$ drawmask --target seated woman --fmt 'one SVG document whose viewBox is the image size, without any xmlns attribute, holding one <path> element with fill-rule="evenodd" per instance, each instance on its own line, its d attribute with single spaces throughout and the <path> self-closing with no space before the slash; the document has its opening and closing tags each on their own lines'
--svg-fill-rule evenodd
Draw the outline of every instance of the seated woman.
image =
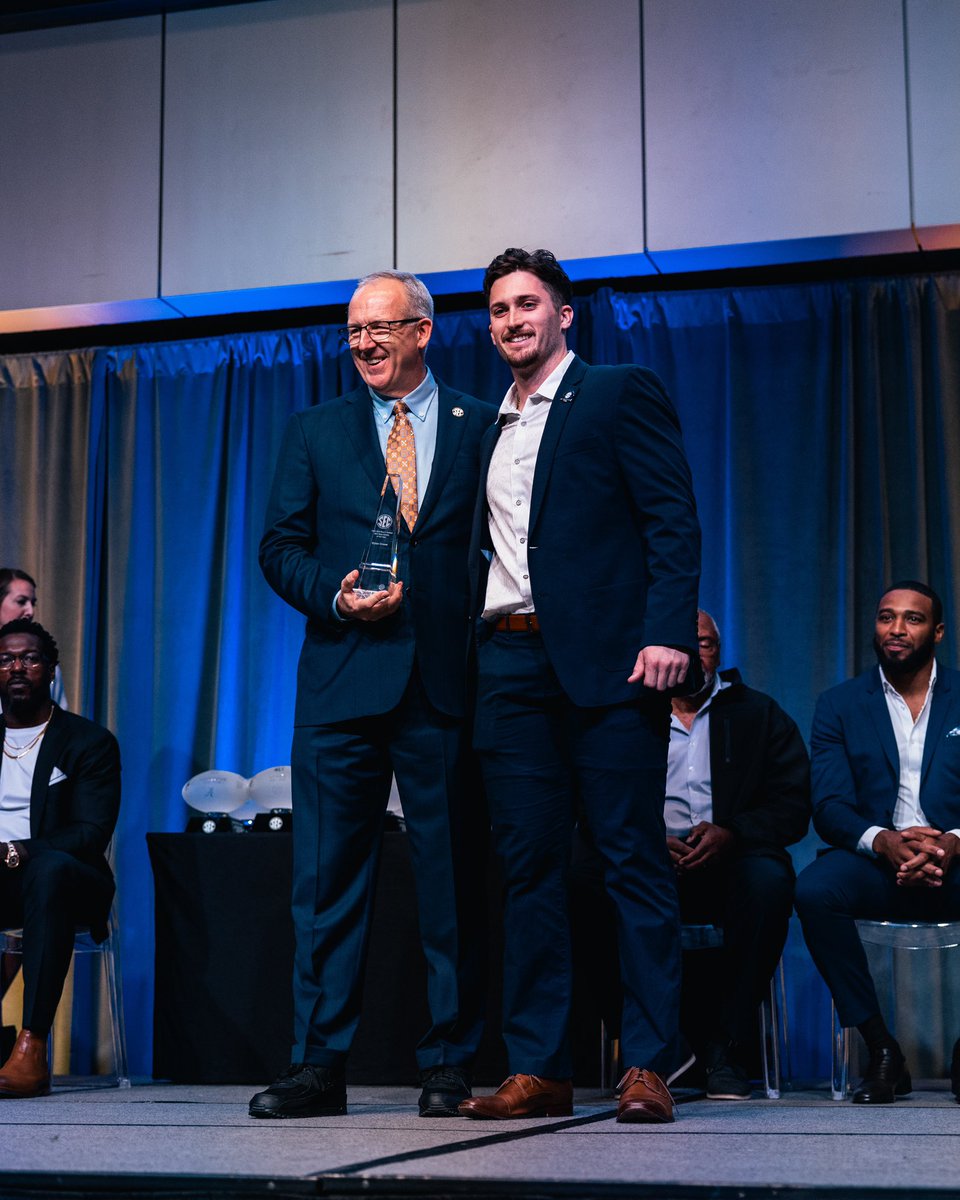
<svg viewBox="0 0 960 1200">
<path fill-rule="evenodd" d="M 0 626 L 12 620 L 22 618 L 33 620 L 37 609 L 36 583 L 30 575 L 20 569 L 3 567 L 0 571 Z M 61 709 L 70 710 L 65 695 L 61 670 L 58 663 L 51 689 L 51 698 Z"/>
</svg>

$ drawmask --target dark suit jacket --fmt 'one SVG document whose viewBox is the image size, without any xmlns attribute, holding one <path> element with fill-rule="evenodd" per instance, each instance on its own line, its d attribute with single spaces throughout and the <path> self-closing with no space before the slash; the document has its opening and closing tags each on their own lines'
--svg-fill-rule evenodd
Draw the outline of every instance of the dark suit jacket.
<svg viewBox="0 0 960 1200">
<path fill-rule="evenodd" d="M 899 757 L 878 668 L 874 668 L 823 693 L 817 701 L 811 738 L 814 825 L 819 835 L 830 845 L 855 850 L 865 830 L 874 825 L 892 829 L 894 808 L 898 793 L 900 768 Z M 960 672 L 938 665 L 938 676 L 932 695 L 921 770 L 920 805 L 933 826 L 944 831 L 960 827 Z"/>
<path fill-rule="evenodd" d="M 20 843 L 31 856 L 48 849 L 64 852 L 99 870 L 112 882 L 113 876 L 105 856 L 119 813 L 121 772 L 119 749 L 115 736 L 104 728 L 78 715 L 64 711 L 55 705 L 53 715 L 40 746 L 32 783 L 30 811 L 30 838 Z M 94 936 L 101 940 L 106 932 L 105 925 L 93 928 Z M 55 769 L 62 779 L 50 782 Z M 0 715 L 0 732 L 5 731 L 5 723 Z M 104 924 L 109 910 L 108 906 L 103 913 Z"/>
<path fill-rule="evenodd" d="M 641 648 L 650 644 L 685 648 L 697 664 L 697 598 L 700 558 L 700 536 L 691 481 L 676 412 L 655 374 L 638 366 L 589 366 L 576 356 L 555 394 L 539 448 L 531 498 L 529 556 L 533 596 L 544 645 L 560 683 L 573 702 L 584 707 L 614 704 L 637 697 L 638 687 L 626 683 Z M 490 547 L 485 490 L 486 477 L 500 425 L 484 438 L 481 463 L 482 487 L 475 519 L 471 559 L 476 613 L 483 611 L 487 563 L 480 552 Z"/>
<path fill-rule="evenodd" d="M 317 725 L 387 712 L 400 702 L 416 658 L 427 696 L 438 710 L 455 717 L 465 712 L 465 667 L 469 609 L 467 551 L 478 480 L 480 438 L 495 416 L 493 407 L 439 383 L 437 440 L 428 489 L 422 497 L 412 537 L 401 522 L 398 569 L 405 596 L 398 612 L 376 623 L 337 620 L 331 608 L 344 575 L 358 566 L 370 539 L 386 469 L 376 432 L 370 396 L 366 387 L 291 416 L 284 434 L 260 547 L 260 564 L 269 585 L 308 619 L 300 658 L 295 724 Z"/>
<path fill-rule="evenodd" d="M 770 696 L 745 686 L 736 668 L 721 672 L 721 678 L 731 683 L 712 699 L 709 711 L 711 785 L 714 822 L 735 833 L 739 853 L 763 852 L 790 861 L 785 847 L 805 837 L 810 819 L 810 766 L 806 747 L 796 724 Z"/>
</svg>

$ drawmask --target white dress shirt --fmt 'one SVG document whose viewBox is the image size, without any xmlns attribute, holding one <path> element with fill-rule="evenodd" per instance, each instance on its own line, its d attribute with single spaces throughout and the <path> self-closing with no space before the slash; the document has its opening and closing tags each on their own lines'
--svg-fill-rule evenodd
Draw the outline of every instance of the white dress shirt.
<svg viewBox="0 0 960 1200">
<path fill-rule="evenodd" d="M 905 700 L 886 678 L 882 668 L 878 667 L 887 708 L 897 745 L 900 771 L 898 793 L 893 816 L 894 829 L 900 830 L 915 826 L 928 826 L 929 822 L 920 805 L 920 778 L 932 695 L 937 676 L 937 664 L 934 658 L 927 691 L 922 708 L 915 721 Z M 876 857 L 872 842 L 885 827 L 872 826 L 865 831 L 857 845 L 858 852 Z M 950 830 L 956 834 L 960 837 L 960 831 Z"/>
<path fill-rule="evenodd" d="M 538 451 L 555 394 L 574 357 L 571 350 L 525 403 L 522 412 L 518 407 L 516 387 L 512 384 L 500 406 L 499 417 L 502 427 L 490 462 L 486 485 L 489 527 L 493 550 L 486 591 L 483 619 L 492 621 L 502 614 L 534 612 L 528 560 L 530 504 Z"/>
</svg>

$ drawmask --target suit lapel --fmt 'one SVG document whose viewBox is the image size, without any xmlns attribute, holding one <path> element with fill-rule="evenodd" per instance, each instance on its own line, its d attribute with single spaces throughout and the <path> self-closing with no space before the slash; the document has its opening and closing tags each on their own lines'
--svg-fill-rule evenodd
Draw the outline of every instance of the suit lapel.
<svg viewBox="0 0 960 1200">
<path fill-rule="evenodd" d="M 924 744 L 924 752 L 921 768 L 920 783 L 921 789 L 928 772 L 934 755 L 941 742 L 942 730 L 948 714 L 952 697 L 949 677 L 940 669 L 931 697 L 931 704 Z"/>
<path fill-rule="evenodd" d="M 346 433 L 354 448 L 357 458 L 378 493 L 383 485 L 386 472 L 385 458 L 380 448 L 372 411 L 372 401 L 365 386 L 345 395 L 341 411 L 341 417 Z"/>
<path fill-rule="evenodd" d="M 50 778 L 66 739 L 66 732 L 59 718 L 59 709 L 55 707 L 47 729 L 41 741 L 32 779 L 30 807 L 30 823 L 31 837 L 37 837 L 41 835 L 43 827 L 43 819 Z"/>
<path fill-rule="evenodd" d="M 898 781 L 900 773 L 899 754 L 886 700 L 879 674 L 879 668 L 871 674 L 868 684 L 867 709 L 873 722 L 883 751 Z"/>
<path fill-rule="evenodd" d="M 453 412 L 461 395 L 438 382 L 436 440 L 428 487 L 419 506 L 415 525 L 418 530 L 435 508 L 458 453 L 467 424 L 467 418 L 463 409 L 459 408 L 460 416 L 455 416 Z"/>
<path fill-rule="evenodd" d="M 551 473 L 557 446 L 567 419 L 580 389 L 587 366 L 582 360 L 575 356 L 570 366 L 564 375 L 552 401 L 538 451 L 532 490 L 529 529 L 532 538 Z"/>
</svg>

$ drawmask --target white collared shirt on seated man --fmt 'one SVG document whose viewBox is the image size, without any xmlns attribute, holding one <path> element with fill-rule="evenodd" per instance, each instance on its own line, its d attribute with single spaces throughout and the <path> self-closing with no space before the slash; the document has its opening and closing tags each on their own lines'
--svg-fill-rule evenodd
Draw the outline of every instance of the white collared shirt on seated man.
<svg viewBox="0 0 960 1200">
<path fill-rule="evenodd" d="M 898 751 L 900 767 L 898 794 L 893 813 L 894 829 L 930 826 L 919 802 L 922 764 L 932 696 L 937 677 L 937 662 L 934 657 L 926 697 L 915 722 L 905 700 L 889 681 L 880 666 L 877 667 Z M 883 831 L 883 826 L 871 826 L 864 832 L 857 845 L 858 852 L 873 857 L 878 857 L 872 846 L 877 834 Z M 948 831 L 960 838 L 960 828 Z"/>
</svg>

